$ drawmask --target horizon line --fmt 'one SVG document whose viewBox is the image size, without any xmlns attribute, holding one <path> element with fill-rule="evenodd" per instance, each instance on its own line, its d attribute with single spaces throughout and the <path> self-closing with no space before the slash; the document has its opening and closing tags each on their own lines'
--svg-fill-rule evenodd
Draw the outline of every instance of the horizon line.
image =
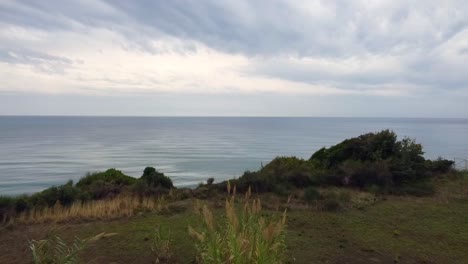
<svg viewBox="0 0 468 264">
<path fill-rule="evenodd" d="M 115 118 L 124 117 L 147 118 L 353 118 L 370 119 L 374 118 L 393 119 L 397 118 L 400 119 L 468 119 L 468 117 L 422 117 L 414 116 L 410 117 L 386 116 L 260 116 L 254 115 L 250 116 L 222 115 L 163 115 L 31 115 L 27 114 L 11 115 L 6 115 L 0 114 L 0 117 L 91 117 L 104 117 Z"/>
</svg>

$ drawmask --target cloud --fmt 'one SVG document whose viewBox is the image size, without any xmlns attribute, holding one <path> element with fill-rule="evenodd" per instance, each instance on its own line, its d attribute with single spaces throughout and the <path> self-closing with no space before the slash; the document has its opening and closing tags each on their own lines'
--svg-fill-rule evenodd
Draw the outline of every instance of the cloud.
<svg viewBox="0 0 468 264">
<path fill-rule="evenodd" d="M 373 96 L 403 98 L 449 98 L 468 95 L 468 77 L 465 72 L 468 67 L 468 6 L 461 0 L 438 1 L 434 0 L 420 1 L 387 0 L 377 1 L 352 0 L 318 1 L 248 0 L 226 1 L 204 0 L 197 1 L 105 0 L 37 1 L 27 0 L 17 1 L 5 0 L 0 2 L 0 77 L 2 81 L 0 92 L 24 92 L 52 94 L 76 94 L 101 96 L 122 95 L 142 95 L 164 93 L 183 94 L 258 95 L 275 94 L 280 97 L 285 95 L 326 96 Z"/>
</svg>

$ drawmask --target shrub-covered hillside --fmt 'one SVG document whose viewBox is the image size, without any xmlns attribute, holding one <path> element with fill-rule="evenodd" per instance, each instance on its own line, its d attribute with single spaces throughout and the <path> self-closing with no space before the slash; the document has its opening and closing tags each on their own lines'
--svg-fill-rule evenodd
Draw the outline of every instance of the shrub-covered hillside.
<svg viewBox="0 0 468 264">
<path fill-rule="evenodd" d="M 346 140 L 329 148 L 323 148 L 313 154 L 308 161 L 294 157 L 278 157 L 257 172 L 247 172 L 235 182 L 242 191 L 251 186 L 256 192 L 275 192 L 280 193 L 287 192 L 288 188 L 294 187 L 321 186 L 347 186 L 359 188 L 367 188 L 377 191 L 398 194 L 408 193 L 424 195 L 432 192 L 430 181 L 433 177 L 448 172 L 451 168 L 454 162 L 440 158 L 435 161 L 424 159 L 422 146 L 409 138 L 398 140 L 396 134 L 388 129 L 377 133 L 370 133 Z"/>
<path fill-rule="evenodd" d="M 24 195 L 16 197 L 4 197 L 0 196 L 0 218 L 9 218 L 19 213 L 33 208 L 38 209 L 38 208 L 51 207 L 58 203 L 59 205 L 67 206 L 77 201 L 85 202 L 91 200 L 96 200 L 115 197 L 120 194 L 124 193 L 134 195 L 157 195 L 167 193 L 173 186 L 171 179 L 152 167 L 147 167 L 140 178 L 135 178 L 125 175 L 121 171 L 114 169 L 109 169 L 104 172 L 89 173 L 75 184 L 71 181 L 59 186 L 53 186 L 43 191 L 30 195 Z"/>
</svg>

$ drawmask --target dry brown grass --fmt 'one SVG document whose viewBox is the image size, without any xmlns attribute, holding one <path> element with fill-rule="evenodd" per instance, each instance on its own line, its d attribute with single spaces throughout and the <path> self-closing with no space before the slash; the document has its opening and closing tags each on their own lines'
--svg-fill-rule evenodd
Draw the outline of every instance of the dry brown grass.
<svg viewBox="0 0 468 264">
<path fill-rule="evenodd" d="M 37 223 L 54 222 L 58 223 L 75 220 L 105 220 L 132 216 L 141 211 L 159 211 L 166 208 L 165 198 L 128 196 L 120 196 L 113 199 L 97 200 L 96 201 L 82 202 L 78 201 L 67 207 L 62 206 L 58 203 L 53 207 L 47 207 L 39 209 L 34 209 L 21 213 L 14 221 L 15 223 L 30 224 Z"/>
</svg>

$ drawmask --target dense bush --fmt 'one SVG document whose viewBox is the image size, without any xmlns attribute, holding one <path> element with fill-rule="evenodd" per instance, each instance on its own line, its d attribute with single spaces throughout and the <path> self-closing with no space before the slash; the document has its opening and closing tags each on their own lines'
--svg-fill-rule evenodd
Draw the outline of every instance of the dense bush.
<svg viewBox="0 0 468 264">
<path fill-rule="evenodd" d="M 243 192 L 247 191 L 250 186 L 254 192 L 273 192 L 280 183 L 278 180 L 273 177 L 266 175 L 261 172 L 254 172 L 246 171 L 238 180 L 234 180 L 233 183 L 237 187 L 239 191 Z"/>
<path fill-rule="evenodd" d="M 211 177 L 207 179 L 207 185 L 212 185 L 213 184 L 215 179 Z"/>
<path fill-rule="evenodd" d="M 426 160 L 426 166 L 429 167 L 432 172 L 439 173 L 446 173 L 453 169 L 454 163 L 454 161 L 444 159 L 440 157 L 438 159 L 431 161 L 433 160 Z"/>
<path fill-rule="evenodd" d="M 15 200 L 13 197 L 5 196 L 0 196 L 0 209 L 2 208 L 6 208 L 12 206 L 14 204 Z"/>
<path fill-rule="evenodd" d="M 0 220 L 9 215 L 27 210 L 33 207 L 38 208 L 51 207 L 58 203 L 64 206 L 67 206 L 78 200 L 82 201 L 95 200 L 116 196 L 121 193 L 126 192 L 133 192 L 140 195 L 145 195 L 159 193 L 173 187 L 172 181 L 168 177 L 151 167 L 146 167 L 142 176 L 138 179 L 125 175 L 120 170 L 110 169 L 104 172 L 89 173 L 78 181 L 75 185 L 70 181 L 63 185 L 53 186 L 30 196 L 24 195 L 17 197 L 6 197 L 0 196 Z"/>
<path fill-rule="evenodd" d="M 370 133 L 354 138 L 348 139 L 328 149 L 324 148 L 315 153 L 309 160 L 319 162 L 333 174 L 335 178 L 340 179 L 342 185 L 356 186 L 362 188 L 370 186 L 379 186 L 382 190 L 398 188 L 405 185 L 417 185 L 420 181 L 425 181 L 434 174 L 448 172 L 453 163 L 451 161 L 440 159 L 436 161 L 427 161 L 423 156 L 424 153 L 420 144 L 416 143 L 414 139 L 405 138 L 399 141 L 395 133 L 389 130 L 385 130 L 378 133 Z"/>
<path fill-rule="evenodd" d="M 152 167 L 148 167 L 144 169 L 144 172 L 140 179 L 141 180 L 151 187 L 159 187 L 168 189 L 173 187 L 173 184 L 170 178 L 166 176 L 162 173 L 156 170 L 156 169 Z"/>
<path fill-rule="evenodd" d="M 273 192 L 279 194 L 287 194 L 289 189 L 295 187 L 302 188 L 313 185 L 319 185 L 325 181 L 326 171 L 315 163 L 294 157 L 277 157 L 259 171 L 255 172 L 246 171 L 238 180 L 234 182 L 240 191 L 246 191 L 250 186 L 254 192 Z"/>
<path fill-rule="evenodd" d="M 73 182 L 71 180 L 65 184 L 60 186 L 54 186 L 47 189 L 41 192 L 34 194 L 29 198 L 29 202 L 34 206 L 53 206 L 57 201 L 64 205 L 68 205 L 72 203 L 79 195 L 79 190 L 73 186 Z"/>
<path fill-rule="evenodd" d="M 309 160 L 305 160 L 294 157 L 277 157 L 260 170 L 256 172 L 247 172 L 236 181 L 241 191 L 251 186 L 255 192 L 276 192 L 295 187 L 304 188 L 308 186 L 326 185 L 339 186 L 349 186 L 367 189 L 371 187 L 375 190 L 396 193 L 398 188 L 406 188 L 405 193 L 430 193 L 428 185 L 432 176 L 450 171 L 453 164 L 452 161 L 440 159 L 434 161 L 426 160 L 423 156 L 422 146 L 412 139 L 406 138 L 397 141 L 397 135 L 388 129 L 377 133 L 368 133 L 355 138 L 347 139 L 340 143 L 329 148 L 323 148 L 313 154 Z M 425 191 L 421 191 L 421 182 L 425 182 Z"/>
<path fill-rule="evenodd" d="M 397 135 L 393 132 L 389 130 L 384 130 L 378 133 L 368 133 L 355 138 L 347 139 L 340 143 L 327 149 L 328 148 L 323 148 L 313 154 L 310 159 L 320 162 L 324 166 L 328 168 L 336 167 L 338 165 L 347 160 L 373 161 L 384 160 L 393 157 L 398 152 L 399 144 L 397 141 Z"/>
<path fill-rule="evenodd" d="M 15 198 L 6 196 L 0 196 L 0 223 L 3 223 L 7 221 L 9 217 L 13 214 L 15 209 L 14 207 L 16 200 L 15 202 Z"/>
<path fill-rule="evenodd" d="M 80 190 L 81 196 L 83 200 L 91 198 L 92 199 L 99 199 L 116 196 L 126 190 L 128 186 L 134 185 L 137 181 L 137 179 L 124 174 L 120 171 L 115 169 L 109 169 L 104 172 L 89 173 L 86 177 L 82 178 L 77 182 L 76 187 Z"/>
<path fill-rule="evenodd" d="M 80 188 L 85 188 L 94 184 L 99 183 L 108 183 L 118 185 L 130 185 L 135 183 L 136 179 L 132 177 L 128 176 L 124 174 L 120 171 L 115 169 L 109 169 L 104 172 L 88 173 L 88 175 L 81 179 L 77 182 L 76 186 Z"/>
<path fill-rule="evenodd" d="M 392 185 L 392 176 L 390 170 L 390 165 L 387 161 L 383 160 L 372 162 L 368 161 L 352 160 L 347 160 L 339 166 L 336 174 L 340 176 L 340 180 L 342 185 L 347 185 L 356 186 L 362 188 L 373 185 L 379 186 L 383 186 L 383 187 Z"/>
<path fill-rule="evenodd" d="M 30 208 L 30 204 L 29 200 L 27 196 L 21 196 L 16 198 L 14 204 L 14 208 L 16 211 L 17 212 L 22 212 Z"/>
</svg>

